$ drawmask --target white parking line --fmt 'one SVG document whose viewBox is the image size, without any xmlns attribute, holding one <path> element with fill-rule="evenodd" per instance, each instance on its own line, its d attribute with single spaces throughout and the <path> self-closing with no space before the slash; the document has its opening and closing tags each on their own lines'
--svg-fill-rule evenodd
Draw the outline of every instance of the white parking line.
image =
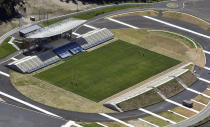
<svg viewBox="0 0 210 127">
<path fill-rule="evenodd" d="M 60 126 L 63 127 L 73 127 L 71 126 L 80 127 L 84 127 L 80 125 L 75 122 L 70 120 L 71 121 L 69 121 L 64 125 Z"/>
<path fill-rule="evenodd" d="M 195 102 L 204 106 L 208 106 L 207 105 L 201 102 L 197 101 L 193 99 L 191 99 L 191 101 Z"/>
<path fill-rule="evenodd" d="M 126 26 L 131 27 L 129 28 L 139 29 L 139 28 L 129 24 L 125 23 L 121 21 L 115 20 L 117 19 L 107 18 L 109 20 L 123 25 Z"/>
<path fill-rule="evenodd" d="M 205 97 L 210 98 L 210 96 L 209 96 L 205 94 L 195 90 L 190 88 L 185 88 L 188 90 L 197 94 L 201 95 Z"/>
<path fill-rule="evenodd" d="M 169 122 L 173 124 L 175 124 L 177 123 L 173 121 L 161 116 L 147 110 L 142 108 L 139 109 L 139 110 L 151 115 L 161 119 Z"/>
<path fill-rule="evenodd" d="M 183 105 L 171 100 L 167 99 L 164 101 L 166 101 L 173 104 L 181 107 L 193 112 L 198 113 L 200 112 L 198 111 L 184 106 Z"/>
<path fill-rule="evenodd" d="M 168 111 L 173 113 L 186 119 L 187 119 L 189 118 L 185 116 L 173 111 L 169 110 Z"/>
<path fill-rule="evenodd" d="M 140 118 L 137 119 L 146 123 L 155 127 L 159 127 L 159 126 L 147 121 Z"/>
<path fill-rule="evenodd" d="M 10 77 L 10 75 L 4 72 L 0 71 L 0 74 L 5 76 Z"/>
<path fill-rule="evenodd" d="M 97 124 L 103 126 L 104 127 L 108 127 L 108 126 L 98 122 L 96 122 Z"/>
<path fill-rule="evenodd" d="M 136 127 L 123 121 L 115 118 L 111 116 L 104 113 L 98 113 L 101 115 L 115 121 L 120 123 L 129 127 Z"/>
<path fill-rule="evenodd" d="M 205 50 L 203 50 L 204 53 L 209 54 L 210 54 L 210 52 Z"/>
<path fill-rule="evenodd" d="M 210 68 L 205 66 L 204 69 L 209 70 L 210 72 Z"/>
<path fill-rule="evenodd" d="M 198 79 L 207 83 L 210 83 L 210 81 L 202 78 L 198 77 Z"/>
<path fill-rule="evenodd" d="M 210 39 L 210 36 L 205 35 L 191 30 L 178 26 L 164 21 L 151 17 L 147 16 L 144 16 L 145 18 L 158 22 L 166 25 L 169 26 L 182 30 L 196 35 L 209 39 Z"/>
<path fill-rule="evenodd" d="M 29 103 L 24 101 L 12 96 L 0 91 L 0 95 L 7 97 L 13 100 L 28 106 L 32 108 L 42 112 L 49 115 L 60 118 L 63 118 L 59 116 L 48 111 L 38 107 Z"/>
<path fill-rule="evenodd" d="M 80 36 L 80 34 L 73 32 L 71 33 L 75 35 L 77 36 Z"/>
<path fill-rule="evenodd" d="M 99 28 L 97 28 L 93 26 L 87 25 L 89 24 L 85 24 L 83 25 L 89 28 L 97 30 Z"/>
<path fill-rule="evenodd" d="M 17 60 L 19 60 L 13 57 L 11 59 L 15 61 Z"/>
</svg>

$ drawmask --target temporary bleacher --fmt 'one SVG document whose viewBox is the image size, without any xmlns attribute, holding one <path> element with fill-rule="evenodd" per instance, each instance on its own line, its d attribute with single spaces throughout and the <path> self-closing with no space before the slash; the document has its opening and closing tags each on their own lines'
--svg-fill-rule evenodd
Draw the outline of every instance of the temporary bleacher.
<svg viewBox="0 0 210 127">
<path fill-rule="evenodd" d="M 24 58 L 17 60 L 7 65 L 11 68 L 20 72 L 25 73 L 30 73 L 40 69 L 44 67 L 54 63 L 60 60 L 60 59 L 56 54 L 51 51 L 47 51 L 47 52 L 42 53 L 38 55 L 24 57 Z"/>
<path fill-rule="evenodd" d="M 73 42 L 69 43 L 61 47 L 57 48 L 53 50 L 56 54 L 62 58 L 66 58 L 67 57 L 72 56 L 72 53 L 74 55 L 80 53 L 78 52 L 82 52 L 82 48 L 80 46 Z"/>
<path fill-rule="evenodd" d="M 93 31 L 87 32 L 89 33 L 84 34 L 79 37 L 78 38 L 76 42 L 85 50 L 86 50 L 93 47 L 103 43 L 114 38 L 114 34 L 109 30 L 106 28 L 102 28 L 104 29 L 98 29 Z"/>
</svg>

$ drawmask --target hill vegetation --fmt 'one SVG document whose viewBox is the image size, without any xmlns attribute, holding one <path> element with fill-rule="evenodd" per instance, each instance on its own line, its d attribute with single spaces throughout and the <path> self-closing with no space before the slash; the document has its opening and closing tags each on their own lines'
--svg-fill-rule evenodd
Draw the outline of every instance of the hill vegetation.
<svg viewBox="0 0 210 127">
<path fill-rule="evenodd" d="M 140 2 L 145 3 L 149 3 L 156 2 L 165 1 L 163 0 L 78 0 L 81 1 L 84 3 L 92 3 L 103 4 L 116 3 L 116 4 L 119 3 L 124 3 L 128 2 L 133 3 L 135 2 L 136 3 Z"/>
<path fill-rule="evenodd" d="M 0 17 L 0 21 L 6 21 L 12 18 L 18 14 L 16 10 L 15 11 L 15 6 L 21 2 L 23 0 L 0 0 L 0 13 L 1 11 Z"/>
</svg>

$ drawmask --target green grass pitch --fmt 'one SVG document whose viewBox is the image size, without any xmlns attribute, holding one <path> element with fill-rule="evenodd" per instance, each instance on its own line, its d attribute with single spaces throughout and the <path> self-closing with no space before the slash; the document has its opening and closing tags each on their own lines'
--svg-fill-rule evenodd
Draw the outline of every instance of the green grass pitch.
<svg viewBox="0 0 210 127">
<path fill-rule="evenodd" d="M 35 77 L 53 84 L 62 88 L 73 92 L 87 98 L 92 100 L 98 102 L 117 93 L 130 87 L 163 71 L 180 63 L 180 61 L 156 53 L 132 44 L 119 40 L 118 40 L 93 51 L 89 52 L 82 53 L 72 58 L 67 60 L 62 64 L 50 69 L 35 75 Z"/>
</svg>

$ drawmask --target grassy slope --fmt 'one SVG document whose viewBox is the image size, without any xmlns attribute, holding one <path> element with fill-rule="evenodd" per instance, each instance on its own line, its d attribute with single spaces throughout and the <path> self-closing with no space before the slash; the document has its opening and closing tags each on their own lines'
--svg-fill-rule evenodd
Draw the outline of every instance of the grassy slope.
<svg viewBox="0 0 210 127">
<path fill-rule="evenodd" d="M 119 6 L 106 8 L 98 10 L 85 13 L 74 16 L 74 18 L 84 19 L 87 20 L 95 17 L 102 14 L 111 12 L 119 10 L 131 8 L 144 7 L 149 7 L 152 5 L 127 5 L 125 6 Z"/>
<path fill-rule="evenodd" d="M 165 70 L 181 62 L 173 59 L 142 48 L 119 40 L 100 48 L 88 53 L 83 53 L 78 56 L 66 61 L 65 63 L 36 75 L 35 76 L 41 79 L 49 82 L 63 88 L 95 101 L 100 101 L 140 82 Z M 75 77 L 79 77 L 76 80 L 75 84 Z M 144 52 L 144 56 L 142 56 L 142 52 Z"/>
<path fill-rule="evenodd" d="M 153 89 L 142 94 L 130 99 L 120 103 L 118 105 L 121 109 L 125 111 L 135 109 L 142 107 L 143 107 L 157 103 L 163 100 Z M 174 79 L 175 80 L 172 80 L 159 86 L 158 87 L 158 88 L 161 92 L 164 95 L 168 98 L 169 98 L 185 89 Z M 185 84 L 189 86 L 194 82 L 198 79 L 194 77 L 196 76 L 192 76 L 192 73 L 189 71 L 179 76 L 179 77 Z M 190 80 L 190 81 L 187 80 L 191 79 Z"/>
<path fill-rule="evenodd" d="M 5 57 L 12 53 L 13 53 L 17 50 L 11 45 L 7 43 L 10 41 L 11 37 L 7 37 L 9 38 L 6 38 L 2 44 L 0 46 L 0 59 Z"/>
</svg>

